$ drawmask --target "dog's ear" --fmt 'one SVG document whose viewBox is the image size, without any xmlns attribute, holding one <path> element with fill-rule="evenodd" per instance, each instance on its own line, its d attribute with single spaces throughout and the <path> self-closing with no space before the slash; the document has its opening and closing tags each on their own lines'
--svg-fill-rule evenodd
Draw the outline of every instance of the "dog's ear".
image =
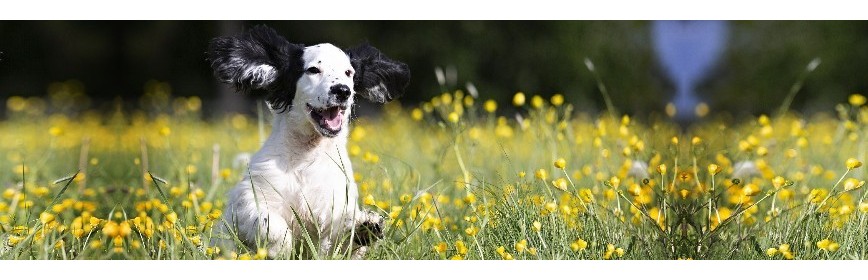
<svg viewBox="0 0 868 280">
<path fill-rule="evenodd" d="M 354 90 L 359 94 L 369 100 L 380 103 L 384 103 L 403 95 L 404 91 L 410 80 L 410 72 L 408 66 L 401 62 L 390 59 L 383 54 L 377 49 L 366 43 L 359 46 L 346 50 L 352 65 L 355 70 L 354 83 Z"/>
<path fill-rule="evenodd" d="M 215 38 L 210 42 L 207 55 L 215 76 L 222 82 L 233 85 L 236 90 L 243 93 L 268 93 L 267 101 L 276 109 L 282 110 L 291 104 L 295 91 L 295 81 L 303 72 L 303 66 L 302 57 L 304 49 L 304 45 L 291 43 L 272 29 L 262 24 L 238 36 L 224 37 Z"/>
</svg>

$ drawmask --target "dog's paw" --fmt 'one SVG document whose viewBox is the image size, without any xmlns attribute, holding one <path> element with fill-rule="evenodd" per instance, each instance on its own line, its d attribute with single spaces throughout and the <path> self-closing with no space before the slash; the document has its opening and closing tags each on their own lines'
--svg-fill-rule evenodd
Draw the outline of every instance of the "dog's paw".
<svg viewBox="0 0 868 280">
<path fill-rule="evenodd" d="M 379 239 L 383 238 L 384 221 L 383 217 L 375 213 L 366 210 L 366 218 L 358 223 L 355 230 L 354 244 L 362 246 L 367 246 Z"/>
</svg>

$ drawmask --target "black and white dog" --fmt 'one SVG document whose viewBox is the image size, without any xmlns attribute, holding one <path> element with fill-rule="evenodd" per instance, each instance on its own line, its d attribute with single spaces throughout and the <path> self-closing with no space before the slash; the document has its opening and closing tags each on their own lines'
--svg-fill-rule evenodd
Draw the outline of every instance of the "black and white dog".
<svg viewBox="0 0 868 280">
<path fill-rule="evenodd" d="M 383 104 L 403 94 L 410 78 L 409 68 L 403 63 L 392 60 L 368 44 L 344 50 L 327 43 L 310 46 L 291 43 L 267 26 L 257 26 L 238 36 L 214 38 L 209 45 L 208 57 L 216 77 L 243 93 L 263 94 L 274 115 L 272 134 L 250 161 L 248 174 L 231 191 L 218 231 L 223 236 L 212 238 L 225 250 L 234 248 L 234 235 L 248 247 L 264 246 L 271 258 L 292 257 L 292 250 L 304 242 L 307 234 L 318 246 L 319 254 L 328 254 L 338 249 L 352 249 L 354 258 L 362 257 L 371 243 L 382 237 L 383 221 L 381 215 L 359 209 L 358 189 L 353 179 L 353 171 L 346 149 L 350 113 L 357 95 Z"/>
</svg>

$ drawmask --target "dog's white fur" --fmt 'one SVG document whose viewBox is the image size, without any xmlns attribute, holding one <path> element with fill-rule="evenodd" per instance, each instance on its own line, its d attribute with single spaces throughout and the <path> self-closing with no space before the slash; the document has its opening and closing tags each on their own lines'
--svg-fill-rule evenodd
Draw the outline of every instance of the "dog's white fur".
<svg viewBox="0 0 868 280">
<path fill-rule="evenodd" d="M 358 202 L 358 189 L 353 179 L 353 171 L 346 149 L 349 118 L 355 91 L 346 102 L 347 108 L 342 117 L 341 131 L 334 137 L 325 137 L 316 130 L 316 123 L 310 116 L 309 107 L 324 108 L 328 106 L 330 87 L 336 84 L 344 84 L 353 89 L 353 68 L 346 53 L 332 44 L 321 44 L 305 48 L 303 56 L 304 68 L 317 67 L 322 72 L 318 74 L 305 73 L 298 79 L 296 91 L 291 108 L 284 112 L 274 111 L 273 131 L 261 148 L 250 160 L 248 174 L 230 191 L 221 226 L 222 233 L 228 233 L 225 229 L 237 229 L 236 236 L 250 246 L 256 246 L 256 241 L 267 248 L 269 257 L 275 258 L 292 256 L 291 251 L 305 241 L 305 232 L 319 245 L 319 254 L 328 254 L 342 248 L 349 248 L 353 242 L 351 236 L 360 222 L 382 223 L 381 216 L 360 209 Z M 274 68 L 267 65 L 255 68 L 256 74 L 265 77 L 275 77 Z M 234 248 L 230 240 L 224 236 L 223 248 Z M 360 257 L 367 248 L 353 248 L 356 257 Z M 349 69 L 351 76 L 345 75 Z M 340 242 L 341 248 L 335 247 Z"/>
</svg>

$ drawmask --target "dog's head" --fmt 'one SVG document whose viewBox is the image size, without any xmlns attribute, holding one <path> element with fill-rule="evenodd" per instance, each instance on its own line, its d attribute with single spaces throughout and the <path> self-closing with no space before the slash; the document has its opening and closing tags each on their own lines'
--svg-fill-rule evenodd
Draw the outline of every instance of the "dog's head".
<svg viewBox="0 0 868 280">
<path fill-rule="evenodd" d="M 238 92 L 266 94 L 266 99 L 275 112 L 282 113 L 288 111 L 304 112 L 313 128 L 324 137 L 336 137 L 348 123 L 349 113 L 356 94 L 377 103 L 385 103 L 403 94 L 410 78 L 409 68 L 403 63 L 392 60 L 373 47 L 366 44 L 346 50 L 342 50 L 330 44 L 307 46 L 291 43 L 267 26 L 258 26 L 239 36 L 214 38 L 209 45 L 208 57 L 216 77 L 223 82 L 232 84 Z"/>
</svg>

